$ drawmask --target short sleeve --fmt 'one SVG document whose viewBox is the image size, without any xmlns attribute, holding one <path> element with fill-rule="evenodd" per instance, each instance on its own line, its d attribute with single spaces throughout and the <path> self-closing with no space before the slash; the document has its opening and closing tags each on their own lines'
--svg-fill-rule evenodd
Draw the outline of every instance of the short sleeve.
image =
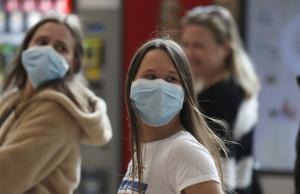
<svg viewBox="0 0 300 194">
<path fill-rule="evenodd" d="M 213 181 L 220 182 L 217 170 L 213 159 L 207 149 L 195 140 L 187 138 L 176 142 L 172 147 L 170 154 L 169 152 L 168 161 L 169 165 L 168 169 L 170 177 L 170 184 L 176 191 L 178 193 L 187 187 L 199 183 L 209 181 Z"/>
</svg>

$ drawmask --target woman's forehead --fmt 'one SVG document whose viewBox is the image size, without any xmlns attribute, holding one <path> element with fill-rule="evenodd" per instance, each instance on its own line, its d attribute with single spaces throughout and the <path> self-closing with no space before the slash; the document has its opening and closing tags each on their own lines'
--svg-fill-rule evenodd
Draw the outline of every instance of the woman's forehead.
<svg viewBox="0 0 300 194">
<path fill-rule="evenodd" d="M 64 24 L 59 23 L 51 21 L 50 21 L 43 24 L 37 29 L 32 38 L 34 38 L 38 36 L 43 36 L 48 38 L 51 40 L 63 42 L 68 45 L 68 44 L 73 46 L 74 44 L 75 46 L 75 41 L 71 32 Z"/>
<path fill-rule="evenodd" d="M 139 70 L 144 70 L 151 69 L 153 70 L 174 72 L 177 74 L 178 74 L 177 70 L 173 61 L 170 55 L 165 50 L 159 49 L 152 49 L 145 54 L 142 60 L 140 65 Z"/>
</svg>

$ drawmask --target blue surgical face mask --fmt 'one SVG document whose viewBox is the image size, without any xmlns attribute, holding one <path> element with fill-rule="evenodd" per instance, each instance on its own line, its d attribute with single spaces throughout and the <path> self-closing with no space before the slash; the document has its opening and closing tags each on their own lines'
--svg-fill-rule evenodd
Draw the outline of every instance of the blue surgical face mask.
<svg viewBox="0 0 300 194">
<path fill-rule="evenodd" d="M 22 62 L 25 69 L 27 73 L 28 77 L 31 81 L 34 88 L 36 88 L 47 81 L 59 79 L 63 78 L 67 72 L 69 68 L 69 66 L 65 58 L 54 50 L 54 48 L 50 46 L 33 46 L 22 52 Z"/>
<path fill-rule="evenodd" d="M 177 84 L 169 83 L 161 79 L 149 80 L 139 79 L 134 81 L 131 86 L 130 97 L 133 103 L 136 108 L 141 119 L 145 124 L 156 127 L 166 125 L 179 113 L 182 108 L 184 99 L 184 92 L 182 86 Z"/>
</svg>

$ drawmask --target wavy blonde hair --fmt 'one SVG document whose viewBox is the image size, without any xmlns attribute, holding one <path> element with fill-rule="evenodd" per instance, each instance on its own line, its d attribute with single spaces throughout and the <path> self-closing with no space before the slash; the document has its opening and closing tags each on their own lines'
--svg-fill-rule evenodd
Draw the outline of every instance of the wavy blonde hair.
<svg viewBox="0 0 300 194">
<path fill-rule="evenodd" d="M 258 93 L 260 86 L 259 80 L 253 65 L 242 44 L 236 24 L 232 15 L 228 10 L 223 7 L 215 5 L 209 6 L 198 6 L 187 12 L 185 16 L 181 19 L 181 29 L 188 25 L 198 25 L 203 26 L 210 30 L 213 33 L 215 40 L 218 44 L 222 44 L 227 40 L 231 49 L 231 52 L 227 58 L 225 64 L 230 73 L 241 86 L 245 92 L 247 99 L 254 95 Z"/>
</svg>

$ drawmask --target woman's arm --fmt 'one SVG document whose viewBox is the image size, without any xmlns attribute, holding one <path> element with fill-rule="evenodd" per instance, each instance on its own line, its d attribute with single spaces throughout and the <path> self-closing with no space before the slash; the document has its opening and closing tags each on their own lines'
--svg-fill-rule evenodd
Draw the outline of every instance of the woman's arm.
<svg viewBox="0 0 300 194">
<path fill-rule="evenodd" d="M 75 123 L 68 114 L 61 106 L 54 102 L 47 102 L 43 101 L 42 103 L 37 103 L 32 106 L 27 107 L 28 109 L 22 114 L 8 134 L 4 142 L 0 148 L 0 193 L 6 194 L 13 193 L 23 193 L 39 184 L 60 165 L 72 148 L 71 147 L 76 143 L 75 136 L 76 127 Z"/>
<path fill-rule="evenodd" d="M 222 194 L 222 192 L 212 192 L 215 191 L 221 191 L 219 176 L 213 159 L 207 149 L 203 146 L 195 139 L 190 136 L 186 136 L 184 139 L 173 144 L 167 160 L 166 160 L 170 185 L 178 193 L 182 193 L 213 194 Z"/>
<path fill-rule="evenodd" d="M 223 192 L 221 188 L 220 184 L 214 181 L 205 181 L 207 182 L 203 182 L 192 185 L 182 190 L 181 194 L 223 194 Z"/>
</svg>

